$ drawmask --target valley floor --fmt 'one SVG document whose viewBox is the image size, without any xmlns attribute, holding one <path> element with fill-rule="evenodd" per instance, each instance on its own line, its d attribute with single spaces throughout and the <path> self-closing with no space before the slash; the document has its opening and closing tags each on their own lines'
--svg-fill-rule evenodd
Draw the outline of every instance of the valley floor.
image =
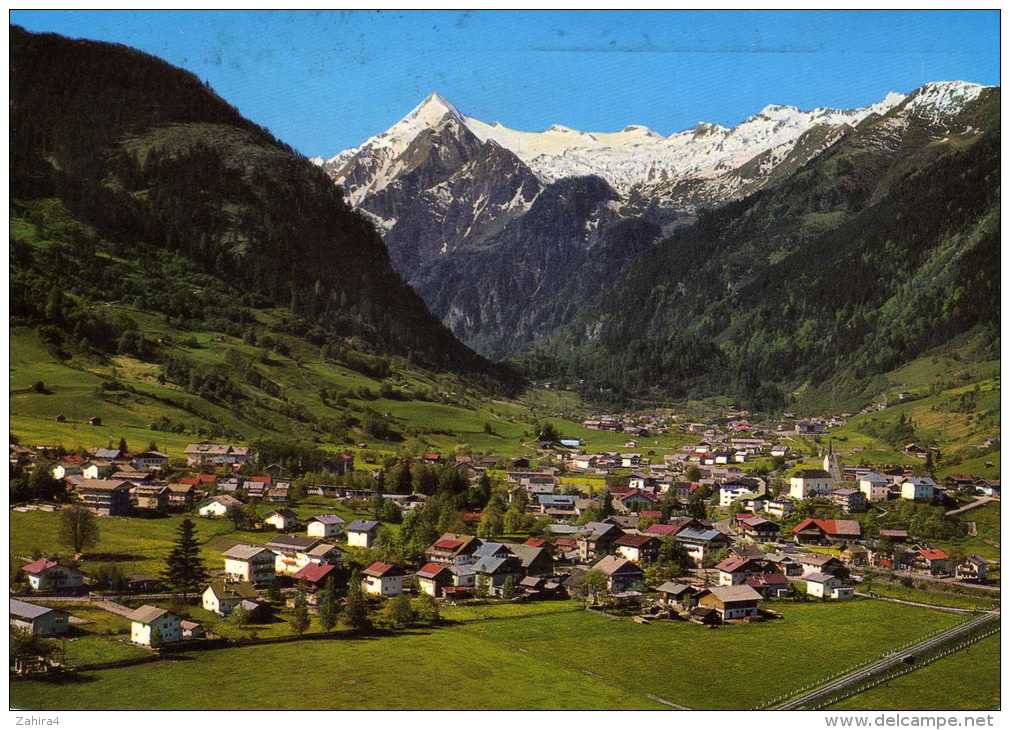
<svg viewBox="0 0 1010 730">
<path fill-rule="evenodd" d="M 647 626 L 586 611 L 573 602 L 445 608 L 443 626 L 372 637 L 301 641 L 282 644 L 187 652 L 176 659 L 117 669 L 79 672 L 62 682 L 11 681 L 11 705 L 28 709 L 661 709 L 674 705 L 695 709 L 751 709 L 775 695 L 815 682 L 960 621 L 961 616 L 867 599 L 843 603 L 775 603 L 785 618 L 759 624 L 731 626 L 715 630 L 681 622 L 654 622 Z M 919 709 L 921 696 L 914 694 L 894 704 Z M 774 682 L 754 681 L 758 676 L 774 678 Z M 981 643 L 974 652 L 989 651 Z"/>
</svg>

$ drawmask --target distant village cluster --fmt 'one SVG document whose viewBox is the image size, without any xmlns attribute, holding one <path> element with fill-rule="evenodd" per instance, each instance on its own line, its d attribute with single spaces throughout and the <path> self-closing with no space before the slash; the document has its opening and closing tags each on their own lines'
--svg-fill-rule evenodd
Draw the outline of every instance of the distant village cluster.
<svg viewBox="0 0 1010 730">
<path fill-rule="evenodd" d="M 776 616 L 774 600 L 845 600 L 853 597 L 865 575 L 910 576 L 955 584 L 984 584 L 993 565 L 977 555 L 952 556 L 907 525 L 878 526 L 866 513 L 875 505 L 909 503 L 957 510 L 958 496 L 998 500 L 1000 483 L 955 475 L 941 484 L 911 469 L 846 466 L 828 441 L 819 468 L 793 468 L 801 459 L 783 442 L 787 435 L 824 433 L 832 421 L 795 421 L 785 428 L 762 430 L 743 418 L 682 427 L 699 441 L 658 457 L 639 447 L 638 439 L 671 427 L 668 419 L 601 415 L 584 421 L 587 428 L 627 433 L 624 450 L 586 453 L 580 438 L 540 444 L 539 458 L 506 459 L 490 455 L 445 456 L 431 451 L 407 461 L 432 468 L 451 469 L 472 484 L 493 481 L 511 503 L 520 503 L 537 528 L 521 534 L 486 534 L 481 510 L 463 512 L 459 520 L 466 529 L 440 533 L 414 562 L 368 559 L 359 572 L 361 594 L 378 603 L 407 594 L 445 601 L 584 599 L 595 607 L 634 607 L 644 621 L 663 617 L 710 625 L 761 620 Z M 378 515 L 349 519 L 327 511 L 301 517 L 294 507 L 306 495 L 341 505 L 360 505 L 378 490 L 353 486 L 354 455 L 335 454 L 330 467 L 333 483 L 314 482 L 296 496 L 289 470 L 277 464 L 261 464 L 252 449 L 232 444 L 195 443 L 185 447 L 185 469 L 157 450 L 130 454 L 115 448 L 97 448 L 86 456 L 63 454 L 49 467 L 77 502 L 98 516 L 117 517 L 183 512 L 199 518 L 224 520 L 251 505 L 268 505 L 256 528 L 274 532 L 261 542 L 237 541 L 222 551 L 199 594 L 199 606 L 223 618 L 240 608 L 251 616 L 270 609 L 266 592 L 303 595 L 311 612 L 319 609 L 321 592 L 335 580 L 347 584 L 350 563 L 373 554 L 383 524 Z M 64 634 L 69 626 L 67 611 L 31 602 L 32 598 L 89 592 L 91 580 L 73 561 L 44 556 L 24 562 L 25 592 L 11 599 L 11 625 L 41 636 Z M 161 604 L 121 610 L 132 621 L 131 641 L 146 646 L 202 639 L 205 629 Z M 167 591 L 154 576 L 129 576 L 124 595 L 159 596 Z M 405 514 L 424 507 L 431 495 L 414 492 L 380 494 Z M 49 447 L 11 447 L 11 461 L 25 467 L 50 455 Z M 749 475 L 740 468 L 751 459 L 774 458 L 777 469 Z M 28 503 L 15 510 L 59 510 L 61 505 Z"/>
</svg>

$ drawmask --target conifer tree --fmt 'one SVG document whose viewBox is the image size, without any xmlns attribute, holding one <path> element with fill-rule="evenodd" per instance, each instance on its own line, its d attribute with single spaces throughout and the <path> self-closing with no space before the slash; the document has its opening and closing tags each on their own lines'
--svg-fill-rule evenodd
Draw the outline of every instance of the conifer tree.
<svg viewBox="0 0 1010 730">
<path fill-rule="evenodd" d="M 200 555 L 200 544 L 195 535 L 195 525 L 187 516 L 178 527 L 176 543 L 166 559 L 166 567 L 162 574 L 164 581 L 186 600 L 189 594 L 198 591 L 209 578 Z"/>
</svg>

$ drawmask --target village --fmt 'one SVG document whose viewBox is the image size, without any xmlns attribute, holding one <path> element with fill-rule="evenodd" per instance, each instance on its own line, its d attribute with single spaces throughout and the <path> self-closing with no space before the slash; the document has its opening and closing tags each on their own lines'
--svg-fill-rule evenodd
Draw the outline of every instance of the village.
<svg viewBox="0 0 1010 730">
<path fill-rule="evenodd" d="M 86 559 L 96 541 L 37 546 L 33 555 L 16 556 L 10 609 L 12 630 L 21 636 L 16 672 L 27 675 L 65 670 L 65 651 L 39 651 L 40 640 L 75 636 L 84 622 L 74 611 L 99 609 L 129 622 L 128 643 L 156 653 L 258 635 L 256 628 L 280 624 L 296 639 L 315 620 L 331 631 L 340 617 L 354 629 L 406 626 L 422 617 L 438 621 L 440 607 L 578 600 L 587 608 L 639 622 L 683 621 L 711 628 L 782 619 L 782 603 L 863 599 L 922 601 L 927 595 L 947 595 L 991 609 L 999 604 L 999 561 L 959 549 L 972 510 L 1000 500 L 1000 483 L 957 474 L 937 483 L 923 467 L 846 465 L 828 437 L 816 462 L 796 452 L 791 436 L 827 433 L 832 421 L 798 421 L 785 432 L 759 428 L 740 417 L 711 425 L 603 415 L 585 420 L 585 428 L 622 431 L 628 437 L 623 450 L 587 454 L 580 440 L 542 432 L 535 456 L 514 458 L 474 454 L 446 456 L 435 451 L 388 461 L 386 468 L 356 471 L 354 453 L 334 453 L 327 464 L 328 481 L 307 478 L 289 465 L 262 464 L 250 447 L 224 443 L 193 443 L 185 448 L 185 464 L 155 449 L 133 452 L 111 446 L 73 454 L 54 447 L 11 444 L 11 467 L 24 474 L 47 470 L 51 494 L 14 505 L 15 514 L 44 513 L 67 522 L 93 524 L 99 536 L 106 520 L 127 520 L 142 532 L 152 521 L 183 515 L 181 540 L 159 574 L 129 574 Z M 638 447 L 642 437 L 668 428 L 680 428 L 694 440 L 675 453 L 658 455 Z M 236 530 L 206 561 L 196 534 L 222 522 Z M 769 468 L 746 472 L 740 466 L 763 459 Z"/>
</svg>

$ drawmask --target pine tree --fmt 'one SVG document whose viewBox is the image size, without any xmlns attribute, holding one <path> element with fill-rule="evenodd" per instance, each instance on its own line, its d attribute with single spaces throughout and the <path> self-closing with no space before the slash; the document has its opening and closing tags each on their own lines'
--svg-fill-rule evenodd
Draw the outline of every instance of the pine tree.
<svg viewBox="0 0 1010 730">
<path fill-rule="evenodd" d="M 318 596 L 318 616 L 320 624 L 324 631 L 330 631 L 335 627 L 338 617 L 338 607 L 336 591 L 333 577 L 328 577 L 326 581 L 323 589 Z"/>
<path fill-rule="evenodd" d="M 345 609 L 345 621 L 356 631 L 367 629 L 370 625 L 367 613 L 367 608 L 361 586 L 361 574 L 356 568 L 351 574 L 348 585 Z"/>
<path fill-rule="evenodd" d="M 303 635 L 310 625 L 310 617 L 308 612 L 308 608 L 305 596 L 303 592 L 299 590 L 296 595 L 292 612 L 289 618 L 289 623 L 293 631 L 299 636 Z"/>
<path fill-rule="evenodd" d="M 175 545 L 166 559 L 166 568 L 162 574 L 163 580 L 186 600 L 191 592 L 198 591 L 209 578 L 200 555 L 200 544 L 195 535 L 195 526 L 191 519 L 185 518 L 176 530 L 178 536 Z"/>
</svg>

